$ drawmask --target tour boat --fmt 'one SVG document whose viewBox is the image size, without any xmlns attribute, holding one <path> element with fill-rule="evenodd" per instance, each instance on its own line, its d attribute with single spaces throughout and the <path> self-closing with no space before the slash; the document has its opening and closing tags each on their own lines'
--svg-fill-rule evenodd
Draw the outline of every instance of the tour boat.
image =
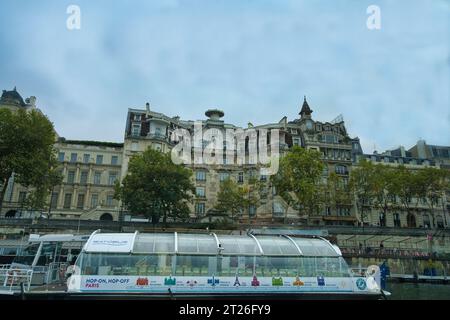
<svg viewBox="0 0 450 320">
<path fill-rule="evenodd" d="M 370 274 L 354 276 L 343 257 L 339 248 L 320 236 L 266 235 L 248 233 L 244 235 L 221 235 L 213 233 L 103 233 L 96 231 L 89 237 L 77 259 L 67 283 L 67 292 L 63 298 L 74 299 L 96 298 L 101 299 L 175 299 L 179 298 L 196 299 L 246 298 L 289 299 L 377 299 L 385 297 L 385 292 L 380 288 L 379 269 L 372 266 Z"/>
</svg>

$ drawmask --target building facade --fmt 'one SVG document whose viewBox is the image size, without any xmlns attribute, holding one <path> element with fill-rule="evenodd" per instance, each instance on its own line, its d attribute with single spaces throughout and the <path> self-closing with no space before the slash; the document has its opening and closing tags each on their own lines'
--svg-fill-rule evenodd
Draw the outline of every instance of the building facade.
<svg viewBox="0 0 450 320">
<path fill-rule="evenodd" d="M 439 199 L 437 205 L 434 207 L 432 212 L 426 201 L 412 197 L 409 201 L 410 205 L 409 212 L 402 206 L 398 198 L 390 198 L 386 214 L 373 206 L 366 206 L 367 213 L 364 218 L 364 223 L 368 225 L 375 226 L 419 228 L 448 228 L 450 219 L 448 202 L 449 200 L 449 191 L 447 191 L 446 196 Z M 392 167 L 403 166 L 410 170 L 420 170 L 427 167 L 442 168 L 442 163 L 431 157 L 416 157 L 417 153 L 406 150 L 402 145 L 398 148 L 393 150 L 389 150 L 382 153 L 366 154 L 357 155 L 357 160 L 354 166 L 357 166 L 359 161 L 364 159 L 375 164 L 380 164 Z M 435 217 L 433 226 L 433 216 Z M 357 211 L 357 217 L 359 216 Z"/>
<path fill-rule="evenodd" d="M 242 212 L 239 217 L 241 222 L 256 222 L 266 224 L 277 222 L 295 223 L 304 221 L 306 217 L 300 217 L 297 210 L 288 206 L 271 185 L 269 177 L 260 170 L 267 166 L 255 160 L 252 151 L 252 137 L 256 139 L 255 150 L 267 149 L 267 156 L 282 154 L 295 145 L 319 151 L 325 164 L 323 175 L 324 180 L 332 173 L 337 174 L 347 186 L 352 169 L 363 158 L 388 165 L 404 165 L 411 169 L 418 169 L 428 166 L 450 168 L 449 147 L 429 146 L 422 140 L 408 151 L 403 147 L 380 154 L 363 154 L 359 139 L 350 137 L 341 116 L 329 122 L 316 121 L 312 116 L 313 111 L 304 97 L 297 119 L 288 120 L 286 116 L 277 122 L 255 126 L 250 123 L 244 128 L 225 122 L 223 110 L 210 109 L 205 112 L 206 119 L 200 121 L 184 120 L 151 110 L 148 102 L 144 108 L 132 108 L 128 109 L 123 143 L 67 140 L 59 137 L 55 144 L 61 172 L 64 178 L 63 183 L 53 189 L 48 201 L 49 205 L 48 212 L 29 212 L 24 209 L 23 202 L 29 191 L 10 179 L 0 217 L 28 217 L 45 214 L 55 218 L 97 220 L 128 220 L 132 218 L 114 197 L 114 184 L 125 177 L 131 157 L 150 148 L 164 152 L 171 152 L 180 142 L 179 132 L 185 132 L 189 138 L 189 163 L 183 164 L 192 169 L 195 194 L 190 204 L 191 216 L 199 221 L 207 221 L 216 213 L 217 195 L 222 181 L 229 178 L 243 186 L 256 178 L 263 186 L 256 203 Z M 332 207 L 325 206 L 319 214 L 307 217 L 308 223 L 316 225 L 354 225 L 361 221 L 356 203 L 347 203 Z M 430 225 L 424 205 L 418 207 L 412 218 L 399 211 L 392 211 L 384 218 L 374 207 L 364 222 L 371 225 L 399 227 L 422 227 Z M 30 97 L 24 101 L 15 88 L 11 91 L 4 91 L 0 100 L 0 107 L 15 110 L 19 108 L 36 109 L 36 97 Z M 220 140 L 220 159 L 213 164 L 195 160 L 196 151 L 204 154 L 206 148 Z M 445 204 L 442 218 L 437 219 L 438 225 L 448 227 L 449 194 Z M 243 133 L 244 137 L 242 145 L 237 142 L 236 137 Z M 279 139 L 276 144 L 272 138 L 275 130 Z M 233 132 L 235 138 L 229 139 L 228 132 Z M 262 135 L 267 133 L 267 138 L 261 139 Z M 202 133 L 198 135 L 199 128 Z"/>
</svg>

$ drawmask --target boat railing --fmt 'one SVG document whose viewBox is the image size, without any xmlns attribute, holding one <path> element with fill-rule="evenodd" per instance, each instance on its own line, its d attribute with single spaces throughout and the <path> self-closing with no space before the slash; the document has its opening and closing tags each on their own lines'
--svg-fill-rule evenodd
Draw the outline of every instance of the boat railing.
<svg viewBox="0 0 450 320">
<path fill-rule="evenodd" d="M 9 292 L 10 291 L 24 283 L 24 290 L 29 291 L 33 274 L 33 269 L 22 269 L 13 267 L 10 265 L 0 265 L 0 282 L 5 288 L 9 288 Z"/>
<path fill-rule="evenodd" d="M 46 283 L 48 284 L 56 282 L 64 282 L 66 269 L 67 271 L 68 263 L 66 262 L 53 262 L 49 264 L 47 271 Z"/>
</svg>

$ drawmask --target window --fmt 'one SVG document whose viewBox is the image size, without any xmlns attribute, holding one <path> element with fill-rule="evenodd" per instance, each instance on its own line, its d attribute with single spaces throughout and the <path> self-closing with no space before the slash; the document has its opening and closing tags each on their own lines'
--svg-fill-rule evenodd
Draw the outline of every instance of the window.
<svg viewBox="0 0 450 320">
<path fill-rule="evenodd" d="M 70 163 L 71 161 L 71 163 L 75 163 L 77 160 L 77 153 L 71 153 Z"/>
<path fill-rule="evenodd" d="M 197 197 L 205 197 L 205 188 L 203 187 L 196 187 L 196 193 Z"/>
<path fill-rule="evenodd" d="M 75 171 L 68 171 L 67 182 L 68 183 L 73 184 L 75 179 Z"/>
<path fill-rule="evenodd" d="M 384 213 L 382 212 L 380 212 L 379 217 L 379 225 L 382 227 L 386 226 L 386 218 Z"/>
<path fill-rule="evenodd" d="M 103 155 L 97 155 L 96 160 L 96 164 L 100 165 L 103 164 Z"/>
<path fill-rule="evenodd" d="M 50 205 L 52 209 L 58 208 L 57 207 L 58 198 L 58 194 L 57 192 L 53 192 L 51 196 L 51 201 Z"/>
<path fill-rule="evenodd" d="M 296 146 L 300 146 L 300 139 L 296 138 L 293 139 L 293 144 Z"/>
<path fill-rule="evenodd" d="M 256 214 L 256 206 L 254 205 L 250 205 L 249 208 L 249 215 L 250 217 L 254 217 Z"/>
<path fill-rule="evenodd" d="M 338 143 L 338 137 L 334 135 L 329 134 L 325 134 L 323 135 L 322 136 L 322 142 L 329 143 L 329 144 Z"/>
<path fill-rule="evenodd" d="M 117 165 L 118 163 L 118 156 L 112 156 L 111 159 L 111 164 L 113 165 Z"/>
<path fill-rule="evenodd" d="M 106 206 L 110 207 L 113 206 L 113 195 L 107 195 L 106 200 Z"/>
<path fill-rule="evenodd" d="M 83 163 L 87 164 L 88 162 L 89 164 L 90 158 L 90 154 L 84 154 L 83 159 Z"/>
<path fill-rule="evenodd" d="M 219 179 L 220 181 L 224 181 L 228 179 L 229 179 L 229 173 L 227 172 L 220 172 L 219 175 Z"/>
<path fill-rule="evenodd" d="M 88 172 L 89 171 L 82 171 L 81 173 L 80 180 L 80 184 L 87 184 Z"/>
<path fill-rule="evenodd" d="M 94 184 L 100 184 L 101 182 L 101 172 L 97 171 L 94 174 Z"/>
<path fill-rule="evenodd" d="M 199 181 L 205 181 L 206 179 L 206 172 L 204 171 L 196 171 L 196 180 Z"/>
<path fill-rule="evenodd" d="M 261 175 L 260 177 L 260 181 L 267 181 L 267 176 L 265 175 Z"/>
<path fill-rule="evenodd" d="M 337 174 L 345 175 L 348 174 L 347 167 L 343 165 L 336 165 L 335 168 L 336 175 Z"/>
<path fill-rule="evenodd" d="M 444 223 L 443 219 L 441 215 L 438 215 L 436 218 L 436 224 L 437 228 L 444 228 Z"/>
<path fill-rule="evenodd" d="M 116 172 L 112 172 L 109 174 L 109 178 L 108 183 L 110 185 L 114 185 L 116 180 L 117 180 L 117 174 Z"/>
<path fill-rule="evenodd" d="M 64 199 L 64 208 L 70 208 L 71 204 L 72 194 L 70 193 L 66 193 Z"/>
<path fill-rule="evenodd" d="M 65 153 L 63 152 L 59 152 L 58 157 L 58 161 L 63 162 L 65 157 Z"/>
<path fill-rule="evenodd" d="M 243 183 L 244 181 L 244 174 L 243 172 L 239 172 L 238 175 L 238 183 Z"/>
<path fill-rule="evenodd" d="M 430 218 L 428 214 L 424 214 L 423 217 L 423 227 L 425 228 L 429 228 L 431 227 Z"/>
<path fill-rule="evenodd" d="M 134 116 L 134 120 L 137 121 L 141 121 L 141 115 L 139 114 L 135 114 Z"/>
<path fill-rule="evenodd" d="M 140 136 L 141 128 L 141 124 L 133 124 L 132 127 L 132 136 Z"/>
<path fill-rule="evenodd" d="M 293 134 L 297 134 L 297 132 L 298 134 L 297 129 L 291 129 L 291 133 Z"/>
<path fill-rule="evenodd" d="M 401 226 L 400 217 L 399 213 L 394 213 L 393 216 L 394 227 L 399 227 Z"/>
<path fill-rule="evenodd" d="M 19 204 L 21 204 L 25 201 L 27 192 L 21 191 L 19 194 L 18 200 Z"/>
<path fill-rule="evenodd" d="M 205 203 L 196 203 L 195 209 L 195 213 L 198 215 L 203 215 L 205 212 Z"/>
<path fill-rule="evenodd" d="M 326 215 L 329 216 L 331 215 L 331 208 L 330 207 L 326 207 Z"/>
<path fill-rule="evenodd" d="M 278 216 L 283 215 L 283 208 L 281 204 L 277 202 L 273 202 L 273 215 Z"/>
<path fill-rule="evenodd" d="M 162 145 L 159 143 L 153 143 L 152 145 L 153 149 L 158 151 L 162 151 Z"/>
<path fill-rule="evenodd" d="M 138 151 L 138 142 L 132 142 L 131 149 L 133 151 Z"/>
<path fill-rule="evenodd" d="M 77 208 L 82 209 L 83 209 L 84 205 L 85 194 L 84 196 L 84 194 L 80 194 L 78 195 L 77 204 Z"/>
<path fill-rule="evenodd" d="M 91 207 L 94 208 L 98 206 L 98 194 L 92 194 L 91 199 Z"/>
</svg>

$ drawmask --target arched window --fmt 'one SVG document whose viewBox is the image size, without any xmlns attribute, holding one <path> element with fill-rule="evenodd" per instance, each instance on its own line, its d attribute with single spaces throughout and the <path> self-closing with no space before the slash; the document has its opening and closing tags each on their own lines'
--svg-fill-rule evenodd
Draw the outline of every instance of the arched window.
<svg viewBox="0 0 450 320">
<path fill-rule="evenodd" d="M 113 221 L 113 216 L 109 213 L 105 213 L 101 215 L 100 218 L 101 221 Z"/>
<path fill-rule="evenodd" d="M 423 217 L 423 224 L 424 228 L 431 228 L 431 224 L 429 215 L 428 214 L 424 214 Z"/>
<path fill-rule="evenodd" d="M 16 215 L 17 211 L 15 210 L 10 210 L 5 214 L 5 218 L 14 218 Z"/>
<path fill-rule="evenodd" d="M 437 228 L 444 228 L 444 224 L 443 217 L 440 215 L 436 217 L 436 224 Z"/>
<path fill-rule="evenodd" d="M 416 227 L 416 219 L 414 214 L 410 213 L 407 216 L 407 227 L 414 228 Z"/>
</svg>

